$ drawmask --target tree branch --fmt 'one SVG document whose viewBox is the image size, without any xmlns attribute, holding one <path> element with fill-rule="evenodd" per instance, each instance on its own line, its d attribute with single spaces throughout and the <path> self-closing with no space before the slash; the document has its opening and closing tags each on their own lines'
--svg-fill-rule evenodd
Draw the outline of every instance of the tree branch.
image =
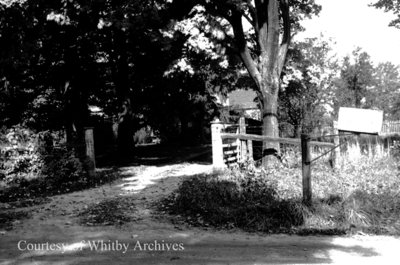
<svg viewBox="0 0 400 265">
<path fill-rule="evenodd" d="M 290 22 L 289 5 L 288 0 L 280 0 L 280 5 L 282 13 L 283 23 L 283 35 L 281 44 L 279 52 L 279 58 L 278 65 L 279 75 L 281 74 L 286 58 L 287 52 L 290 44 L 291 38 L 291 27 Z"/>
<path fill-rule="evenodd" d="M 236 12 L 229 18 L 229 22 L 231 23 L 235 37 L 237 46 L 239 51 L 239 54 L 242 60 L 250 75 L 255 82 L 258 88 L 261 88 L 262 79 L 260 74 L 252 57 L 248 48 L 244 33 L 241 17 L 241 13 Z"/>
<path fill-rule="evenodd" d="M 278 0 L 268 0 L 268 7 L 267 12 L 268 16 L 267 27 L 268 31 L 263 34 L 267 34 L 266 38 L 265 51 L 267 55 L 268 65 L 268 69 L 276 69 L 274 68 L 280 64 L 278 64 L 279 52 L 279 48 L 280 26 L 279 11 Z"/>
<path fill-rule="evenodd" d="M 255 11 L 254 9 L 256 19 L 257 21 L 256 40 L 257 44 L 258 45 L 260 54 L 266 51 L 265 43 L 266 43 L 268 32 L 267 25 L 268 27 L 268 12 L 266 12 L 268 3 L 270 1 L 254 0 L 255 6 Z"/>
<path fill-rule="evenodd" d="M 255 30 L 256 38 L 258 38 L 259 32 L 259 24 L 257 12 L 255 7 L 253 6 L 252 1 L 253 0 L 247 0 L 247 4 L 249 11 L 250 14 L 252 18 L 254 30 Z"/>
<path fill-rule="evenodd" d="M 243 11 L 243 15 L 250 24 L 255 28 L 253 19 L 247 14 L 244 12 Z"/>
</svg>

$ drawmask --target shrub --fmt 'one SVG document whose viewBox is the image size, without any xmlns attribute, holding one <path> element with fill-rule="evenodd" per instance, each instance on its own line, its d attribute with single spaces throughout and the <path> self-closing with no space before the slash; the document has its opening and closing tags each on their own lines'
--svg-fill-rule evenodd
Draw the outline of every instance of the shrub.
<svg viewBox="0 0 400 265">
<path fill-rule="evenodd" d="M 39 174 L 42 162 L 36 148 L 38 135 L 35 135 L 31 130 L 17 126 L 7 130 L 3 131 L 0 135 L 1 154 L 0 155 L 0 172 L 1 179 L 7 182 L 12 182 L 17 180 L 22 177 L 28 178 L 29 179 Z"/>
<path fill-rule="evenodd" d="M 400 234 L 400 182 L 398 168 L 396 160 L 391 158 L 373 159 L 367 157 L 356 162 L 345 162 L 341 165 L 340 170 L 333 170 L 322 162 L 313 164 L 312 169 L 312 180 L 313 202 L 311 206 L 306 206 L 301 203 L 302 195 L 302 180 L 300 168 L 290 168 L 280 165 L 266 170 L 255 167 L 251 161 L 244 164 L 237 168 L 208 175 L 202 175 L 184 180 L 174 195 L 168 198 L 162 203 L 169 212 L 183 217 L 185 221 L 195 225 L 210 225 L 218 227 L 236 227 L 248 230 L 268 232 L 281 232 L 289 231 L 301 234 L 341 234 L 360 230 L 372 233 Z"/>
<path fill-rule="evenodd" d="M 297 202 L 293 201 L 282 200 L 278 198 L 274 182 L 267 178 L 262 171 L 258 172 L 253 172 L 249 174 L 243 170 L 231 170 L 220 174 L 216 173 L 212 175 L 198 175 L 184 181 L 175 194 L 167 199 L 162 205 L 167 205 L 168 210 L 172 213 L 185 215 L 192 224 L 199 225 L 212 225 L 218 227 L 225 227 L 230 228 L 237 227 L 247 230 L 268 232 L 285 230 L 286 231 L 295 225 L 301 225 L 303 221 L 302 213 Z"/>
<path fill-rule="evenodd" d="M 88 186 L 88 178 L 87 173 L 84 169 L 83 163 L 75 156 L 75 152 L 73 148 L 71 148 L 65 144 L 64 144 L 46 151 L 42 150 L 41 156 L 43 163 L 41 170 L 41 174 L 46 177 L 46 185 L 48 190 L 52 190 L 60 192 L 75 190 Z"/>
<path fill-rule="evenodd" d="M 31 130 L 20 126 L 16 126 L 3 132 L 0 137 L 1 150 L 0 161 L 0 180 L 6 188 L 0 196 L 7 200 L 11 200 L 38 195 L 48 195 L 58 193 L 66 192 L 84 187 L 88 185 L 87 174 L 82 163 L 75 155 L 74 149 L 62 142 L 62 138 L 58 132 L 50 132 L 48 131 L 36 133 Z"/>
</svg>

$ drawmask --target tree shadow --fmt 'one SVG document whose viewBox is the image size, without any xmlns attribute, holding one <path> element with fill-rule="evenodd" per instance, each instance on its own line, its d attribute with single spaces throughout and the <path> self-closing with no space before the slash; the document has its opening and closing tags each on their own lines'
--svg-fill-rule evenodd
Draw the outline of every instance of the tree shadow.
<svg viewBox="0 0 400 265">
<path fill-rule="evenodd" d="M 372 246 L 366 246 L 355 241 L 341 243 L 336 242 L 337 237 L 319 236 L 306 237 L 249 233 L 238 230 L 217 229 L 188 227 L 184 225 L 158 231 L 159 233 L 150 232 L 151 228 L 146 226 L 150 234 L 140 239 L 142 243 L 159 241 L 184 243 L 185 248 L 183 252 L 155 251 L 131 251 L 124 254 L 117 251 L 92 251 L 85 245 L 80 249 L 82 240 L 90 240 L 117 241 L 133 244 L 139 239 L 132 238 L 132 234 L 137 233 L 143 226 L 136 227 L 133 223 L 132 228 L 128 229 L 110 227 L 104 228 L 74 227 L 80 231 L 61 226 L 62 232 L 49 231 L 49 233 L 25 239 L 34 242 L 66 242 L 70 246 L 77 246 L 77 248 L 63 253 L 55 251 L 39 252 L 33 252 L 21 251 L 17 249 L 18 241 L 26 238 L 4 237 L 0 243 L 0 265 L 11 264 L 29 264 L 34 262 L 41 264 L 134 264 L 257 264 L 328 263 L 340 261 L 344 262 L 354 259 L 360 261 L 370 258 L 379 258 L 380 252 Z M 139 198 L 145 198 L 151 194 L 158 193 L 159 198 L 165 198 L 179 186 L 167 192 L 161 188 L 166 185 L 176 184 L 183 180 L 191 179 L 196 172 L 184 173 L 169 171 L 166 174 L 162 173 L 165 165 L 158 164 L 155 168 L 160 170 L 161 174 L 154 178 L 141 189 L 125 194 L 126 197 L 135 196 Z M 124 176 L 128 177 L 137 177 L 126 182 L 122 177 L 122 184 L 137 185 L 139 181 L 138 176 Z M 228 191 L 234 188 L 232 183 L 225 183 L 223 189 Z M 149 209 L 155 211 L 159 200 Z M 160 219 L 160 222 L 171 222 L 167 219 Z M 147 231 L 141 231 L 146 235 Z"/>
<path fill-rule="evenodd" d="M 298 263 L 313 264 L 356 261 L 361 262 L 371 258 L 380 258 L 381 252 L 371 244 L 367 245 L 353 239 L 323 236 L 311 236 L 305 237 L 297 236 L 257 234 L 234 230 L 227 232 L 226 230 L 204 229 L 185 227 L 180 227 L 170 230 L 154 232 L 141 231 L 145 237 L 135 238 L 130 236 L 143 228 L 139 227 L 126 230 L 100 227 L 96 230 L 79 227 L 70 228 L 66 227 L 58 235 L 51 231 L 47 235 L 43 234 L 38 237 L 24 238 L 15 238 L 3 237 L 0 250 L 0 265 L 13 264 L 30 264 L 35 262 L 39 264 L 144 264 L 278 264 L 289 264 Z M 64 242 L 68 245 L 68 251 L 20 251 L 17 247 L 19 240 L 27 240 L 27 242 L 51 243 Z M 181 251 L 140 251 L 132 249 L 138 240 L 142 244 L 155 242 L 165 242 L 182 243 L 185 249 Z M 87 241 L 101 241 L 110 242 L 130 243 L 130 250 L 123 254 L 119 251 L 93 251 L 88 245 Z M 183 174 L 177 174 L 173 176 L 168 176 L 158 179 L 138 192 L 139 197 L 146 196 L 153 193 L 166 183 L 174 182 L 178 179 L 188 179 L 194 176 Z M 166 196 L 171 193 L 160 194 Z M 155 210 L 156 205 L 151 209 Z"/>
<path fill-rule="evenodd" d="M 210 164 L 212 163 L 212 154 L 210 145 L 190 146 L 178 144 L 154 144 L 150 145 L 143 145 L 135 147 L 135 150 L 130 155 L 122 156 L 114 152 L 102 157 L 97 158 L 97 163 L 99 167 L 119 166 L 120 167 L 145 165 L 150 166 L 162 166 L 180 163 L 188 162 Z"/>
</svg>

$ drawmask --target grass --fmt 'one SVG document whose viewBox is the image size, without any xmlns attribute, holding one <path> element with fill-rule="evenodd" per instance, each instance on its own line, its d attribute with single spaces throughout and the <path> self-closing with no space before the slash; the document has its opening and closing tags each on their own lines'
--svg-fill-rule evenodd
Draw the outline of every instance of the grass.
<svg viewBox="0 0 400 265">
<path fill-rule="evenodd" d="M 312 180 L 313 202 L 311 206 L 305 206 L 302 202 L 301 168 L 295 167 L 279 166 L 265 170 L 246 165 L 243 169 L 238 168 L 208 175 L 200 175 L 185 180 L 174 194 L 162 202 L 160 209 L 171 214 L 181 216 L 187 222 L 196 226 L 212 226 L 220 228 L 238 228 L 248 231 L 257 231 L 269 233 L 326 234 L 341 234 L 362 231 L 366 233 L 400 235 L 400 181 L 397 163 L 394 159 L 388 158 L 377 159 L 369 158 L 362 158 L 352 163 L 342 162 L 336 171 L 321 163 L 312 166 Z"/>
</svg>

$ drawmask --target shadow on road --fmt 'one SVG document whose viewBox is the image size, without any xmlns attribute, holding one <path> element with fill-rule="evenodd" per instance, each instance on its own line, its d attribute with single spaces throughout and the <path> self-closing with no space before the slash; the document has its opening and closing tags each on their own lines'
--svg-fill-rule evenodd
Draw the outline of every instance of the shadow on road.
<svg viewBox="0 0 400 265">
<path fill-rule="evenodd" d="M 155 166 L 161 166 L 187 162 L 210 164 L 212 163 L 212 156 L 211 145 L 192 146 L 178 145 L 179 144 L 171 145 L 173 144 L 165 145 L 161 144 L 159 145 L 147 145 L 137 146 L 132 154 L 128 156 L 121 156 L 117 153 L 111 153 L 101 157 L 96 158 L 99 167 L 122 166 L 136 166 L 140 165 Z"/>
<path fill-rule="evenodd" d="M 391 257 L 396 258 L 400 244 L 400 240 L 392 238 L 384 239 L 374 237 L 363 239 L 339 237 L 315 236 L 261 235 L 248 233 L 241 231 L 227 231 L 212 229 L 204 229 L 182 226 L 176 226 L 165 220 L 155 219 L 151 214 L 146 217 L 119 227 L 111 226 L 85 227 L 75 223 L 65 224 L 68 219 L 37 221 L 28 232 L 26 228 L 0 235 L 0 265 L 17 264 L 128 264 L 288 264 L 344 263 L 372 261 L 388 264 Z M 196 157 L 190 157 L 182 153 L 178 156 L 169 156 L 177 160 L 182 158 L 184 162 L 198 162 L 195 167 L 187 163 L 173 165 L 172 159 L 163 164 L 158 162 L 151 166 L 144 167 L 143 172 L 137 174 L 122 170 L 121 177 L 118 183 L 107 185 L 114 195 L 132 196 L 135 201 L 151 212 L 153 210 L 150 205 L 169 194 L 178 187 L 181 180 L 211 168 L 209 161 L 209 150 L 205 148 L 204 153 L 198 152 Z M 100 188 L 91 191 L 92 196 L 102 199 L 96 194 L 101 192 Z M 88 191 L 80 191 L 79 194 L 84 194 Z M 127 163 L 126 169 L 132 168 Z"/>
</svg>

